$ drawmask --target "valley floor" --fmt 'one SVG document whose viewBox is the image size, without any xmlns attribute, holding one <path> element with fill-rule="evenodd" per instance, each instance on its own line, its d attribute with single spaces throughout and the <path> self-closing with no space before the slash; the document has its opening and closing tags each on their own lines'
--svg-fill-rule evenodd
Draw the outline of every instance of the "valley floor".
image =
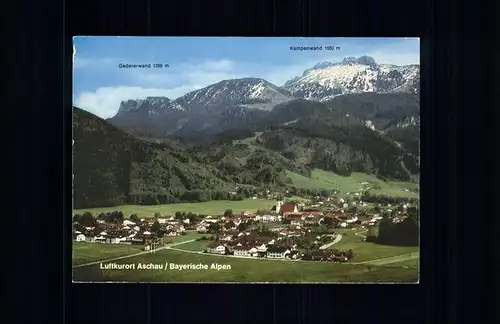
<svg viewBox="0 0 500 324">
<path fill-rule="evenodd" d="M 365 230 L 335 229 L 336 234 L 340 234 L 341 239 L 326 249 L 352 250 L 355 254 L 353 262 L 343 264 L 297 260 L 279 260 L 206 254 L 202 252 L 210 241 L 196 241 L 202 234 L 190 232 L 186 235 L 175 237 L 165 237 L 170 243 L 157 249 L 154 253 L 143 251 L 141 246 L 111 244 L 73 243 L 73 281 L 171 282 L 310 282 L 323 283 L 346 282 L 418 282 L 418 268 L 419 248 L 380 245 L 363 241 Z M 322 189 L 335 189 L 340 191 L 341 195 L 354 195 L 375 186 L 381 188 L 370 192 L 392 196 L 417 197 L 417 194 L 404 190 L 418 187 L 418 184 L 391 181 L 385 182 L 372 175 L 354 173 L 347 178 L 322 170 L 315 170 L 310 178 L 288 172 L 296 187 Z M 74 210 L 74 214 L 88 211 L 94 214 L 116 210 L 122 211 L 125 215 L 136 214 L 140 217 L 152 217 L 156 213 L 172 215 L 176 212 L 190 212 L 208 215 L 221 215 L 227 208 L 236 213 L 247 211 L 268 210 L 275 204 L 275 200 L 257 199 L 248 199 L 241 201 L 216 201 L 148 206 L 134 205 Z M 165 269 L 137 269 L 121 270 L 101 269 L 101 263 L 107 262 L 122 264 L 155 264 Z M 183 265 L 200 263 L 208 266 L 208 270 L 174 270 L 169 268 L 169 264 Z M 221 265 L 228 269 L 216 268 Z M 215 265 L 215 269 L 210 268 Z"/>
</svg>

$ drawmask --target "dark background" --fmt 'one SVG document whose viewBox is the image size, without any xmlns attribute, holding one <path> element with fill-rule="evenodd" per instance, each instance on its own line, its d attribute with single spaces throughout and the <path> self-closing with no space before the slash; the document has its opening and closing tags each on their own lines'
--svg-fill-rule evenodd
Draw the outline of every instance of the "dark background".
<svg viewBox="0 0 500 324">
<path fill-rule="evenodd" d="M 482 137 L 492 110 L 485 101 L 483 44 L 478 24 L 468 24 L 466 29 L 456 23 L 463 13 L 479 18 L 473 3 L 464 9 L 449 1 L 387 4 L 381 1 L 354 3 L 317 2 L 285 0 L 265 1 L 227 1 L 223 7 L 203 1 L 186 1 L 158 3 L 150 1 L 80 1 L 72 3 L 60 1 L 16 2 L 15 12 L 7 16 L 12 36 L 1 45 L 10 54 L 2 66 L 9 76 L 9 98 L 3 106 L 7 113 L 3 129 L 12 153 L 5 154 L 7 184 L 3 203 L 13 210 L 4 211 L 4 224 L 10 230 L 3 266 L 15 272 L 14 278 L 6 280 L 12 292 L 7 295 L 5 308 L 14 312 L 14 322 L 35 323 L 65 321 L 71 323 L 190 323 L 194 322 L 263 323 L 371 323 L 421 323 L 425 322 L 456 323 L 472 318 L 477 322 L 485 322 L 498 300 L 480 297 L 486 287 L 492 287 L 490 267 L 484 267 L 483 256 L 493 253 L 483 247 L 487 237 L 480 236 L 486 214 L 486 177 L 491 177 L 485 158 L 489 144 Z M 388 36 L 421 37 L 421 152 L 421 183 L 422 240 L 421 277 L 419 285 L 195 285 L 71 284 L 70 214 L 71 210 L 71 171 L 72 39 L 74 35 L 282 36 L 321 37 Z M 496 313 L 488 322 L 500 322 Z"/>
</svg>

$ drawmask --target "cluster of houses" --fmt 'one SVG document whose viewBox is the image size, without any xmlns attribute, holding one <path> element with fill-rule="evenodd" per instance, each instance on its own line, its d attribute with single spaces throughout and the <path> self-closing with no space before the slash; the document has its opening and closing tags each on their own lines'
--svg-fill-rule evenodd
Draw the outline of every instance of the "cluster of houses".
<svg viewBox="0 0 500 324">
<path fill-rule="evenodd" d="M 302 207 L 298 204 L 278 202 L 274 208 L 275 213 L 268 215 L 258 215 L 251 213 L 243 213 L 239 216 L 212 218 L 205 218 L 196 229 L 200 232 L 206 231 L 213 222 L 225 225 L 231 221 L 232 227 L 224 226 L 219 227 L 215 241 L 210 243 L 204 252 L 209 253 L 251 257 L 283 258 L 339 262 L 345 262 L 352 258 L 352 253 L 320 248 L 320 239 L 328 236 L 335 239 L 334 228 L 364 228 L 373 226 L 384 217 L 377 214 L 371 214 L 364 212 L 346 212 L 341 210 L 324 212 L 309 212 L 298 211 Z M 299 252 L 302 246 L 283 242 L 290 242 L 291 238 L 299 238 L 310 237 L 311 229 L 315 226 L 325 224 L 332 225 L 322 236 L 317 236 L 313 243 L 318 247 L 309 256 Z M 268 221 L 282 222 L 282 226 L 268 229 L 276 235 L 272 237 L 257 237 L 255 233 L 247 231 L 238 231 L 238 225 L 250 221 L 270 222 Z M 400 222 L 404 217 L 393 217 L 393 222 Z M 389 210 L 393 206 L 388 205 L 385 210 Z M 408 207 L 405 203 L 404 208 Z"/>
<path fill-rule="evenodd" d="M 315 251 L 310 254 L 303 257 L 303 260 L 317 261 L 336 262 L 347 262 L 353 259 L 353 251 L 339 251 L 334 249 L 332 250 L 319 250 Z"/>
<path fill-rule="evenodd" d="M 231 255 L 246 257 L 284 258 L 298 259 L 299 255 L 299 251 L 297 249 L 297 244 L 283 243 L 280 242 L 281 238 L 276 238 L 265 236 L 261 236 L 254 232 L 241 232 L 237 234 L 233 232 L 231 233 L 221 234 L 218 239 L 208 245 L 205 251 L 207 253 Z"/>
<path fill-rule="evenodd" d="M 371 217 L 364 215 L 358 215 L 358 213 L 350 213 L 342 211 L 336 212 L 300 211 L 298 210 L 304 208 L 305 204 L 285 203 L 278 201 L 269 214 L 260 215 L 249 212 L 244 212 L 239 215 L 235 215 L 228 217 L 216 217 L 208 216 L 197 224 L 196 230 L 200 233 L 207 232 L 211 224 L 217 223 L 222 224 L 229 222 L 234 223 L 235 228 L 242 223 L 251 221 L 265 223 L 284 222 L 287 224 L 298 226 L 319 225 L 324 224 L 327 218 L 331 218 L 340 227 L 347 227 L 351 224 L 359 224 L 374 225 L 376 221 L 382 218 L 375 214 Z"/>
<path fill-rule="evenodd" d="M 362 210 L 351 212 L 347 211 L 348 206 L 363 205 L 359 200 L 348 202 L 343 199 L 333 201 L 333 199 L 316 197 L 307 204 L 301 203 L 285 203 L 279 200 L 269 212 L 259 213 L 245 212 L 237 215 L 223 216 L 207 216 L 197 221 L 187 219 L 178 219 L 173 217 L 142 219 L 136 222 L 125 220 L 122 224 L 110 223 L 98 220 L 96 225 L 89 227 L 74 222 L 73 231 L 75 241 L 79 242 L 119 244 L 139 244 L 148 247 L 155 243 L 161 244 L 160 238 L 165 237 L 183 235 L 186 231 L 209 232 L 216 235 L 216 239 L 207 246 L 205 252 L 219 254 L 231 254 L 236 256 L 251 257 L 303 259 L 339 262 L 347 261 L 351 257 L 344 252 L 321 249 L 322 244 L 335 238 L 334 228 L 364 228 L 376 225 L 382 218 L 381 214 L 367 212 Z M 410 207 L 407 203 L 400 206 L 383 206 L 383 212 L 391 212 L 395 208 L 392 219 L 394 223 L 404 219 L 405 210 Z M 246 226 L 240 228 L 241 223 L 253 226 L 257 223 L 272 223 L 268 230 L 272 235 L 264 236 Z M 312 254 L 304 256 L 304 248 L 300 244 L 300 240 L 307 237 L 307 241 L 313 236 L 313 242 L 308 242 L 318 247 Z M 313 228 L 322 225 L 326 225 L 319 236 L 310 235 Z"/>
<path fill-rule="evenodd" d="M 352 258 L 352 252 L 343 252 L 335 250 L 329 250 L 317 248 L 308 253 L 304 252 L 304 246 L 299 242 L 289 239 L 295 237 L 304 237 L 308 231 L 298 231 L 290 229 L 283 229 L 273 237 L 260 236 L 254 232 L 241 232 L 238 234 L 231 233 L 221 234 L 215 241 L 210 243 L 204 251 L 206 253 L 226 255 L 232 255 L 242 257 L 255 257 L 277 259 L 305 260 L 335 262 L 346 262 Z M 320 236 L 319 235 L 313 243 L 319 243 Z"/>
<path fill-rule="evenodd" d="M 290 247 L 280 246 L 276 246 L 276 247 L 263 244 L 259 246 L 249 245 L 245 245 L 238 243 L 235 245 L 223 244 L 216 242 L 209 245 L 205 251 L 205 252 L 209 253 L 231 255 L 246 257 L 260 257 L 280 259 L 288 258 L 292 259 L 296 259 L 300 257 L 298 250 Z"/>
<path fill-rule="evenodd" d="M 201 233 L 208 232 L 210 225 L 215 223 L 222 224 L 231 222 L 234 223 L 234 227 L 238 227 L 241 223 L 254 222 L 260 222 L 264 223 L 275 222 L 279 222 L 283 219 L 281 215 L 258 215 L 254 213 L 247 212 L 243 212 L 240 216 L 224 216 L 216 218 L 211 216 L 208 216 L 196 224 L 195 228 L 197 232 Z"/>
<path fill-rule="evenodd" d="M 293 243 L 293 238 L 305 237 L 312 230 L 307 228 L 307 224 L 316 225 L 320 225 L 325 216 L 320 212 L 308 212 L 302 213 L 298 212 L 298 205 L 294 204 L 285 204 L 279 200 L 274 208 L 275 212 L 269 215 L 258 215 L 251 213 L 243 213 L 239 216 L 234 217 L 206 218 L 202 220 L 197 228 L 198 232 L 203 232 L 209 228 L 210 224 L 219 223 L 224 226 L 220 226 L 215 241 L 210 243 L 204 252 L 209 253 L 231 255 L 246 257 L 257 257 L 281 259 L 287 258 L 292 259 L 301 259 L 305 254 L 298 252 L 301 247 L 298 243 Z M 255 231 L 238 231 L 239 224 L 249 222 L 281 222 L 287 219 L 292 221 L 288 224 L 284 224 L 281 226 L 268 228 L 270 235 L 263 235 L 259 234 Z M 232 227 L 225 226 L 228 222 L 232 224 Z M 332 230 L 331 236 L 332 241 L 334 236 Z M 319 243 L 317 240 L 311 243 Z M 321 235 L 315 238 L 320 239 Z"/>
<path fill-rule="evenodd" d="M 121 224 L 107 223 L 98 219 L 96 226 L 86 226 L 76 223 L 73 224 L 73 235 L 76 242 L 98 243 L 119 244 L 129 244 L 148 245 L 155 242 L 158 243 L 160 238 L 166 236 L 177 236 L 182 235 L 186 232 L 183 221 L 176 220 L 173 218 L 161 218 L 149 220 L 143 219 L 137 222 L 125 220 Z M 152 230 L 152 226 L 156 220 L 160 225 L 158 229 Z"/>
</svg>

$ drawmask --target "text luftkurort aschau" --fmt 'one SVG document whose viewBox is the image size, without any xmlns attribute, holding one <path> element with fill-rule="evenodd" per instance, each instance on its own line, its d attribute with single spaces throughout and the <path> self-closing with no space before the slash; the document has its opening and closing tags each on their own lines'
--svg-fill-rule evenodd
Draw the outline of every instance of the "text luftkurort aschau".
<svg viewBox="0 0 500 324">
<path fill-rule="evenodd" d="M 195 264 L 191 263 L 187 264 L 179 264 L 166 262 L 164 263 L 125 263 L 121 264 L 115 263 L 100 263 L 99 266 L 101 270 L 176 270 L 180 271 L 187 270 L 213 270 L 217 271 L 226 270 L 231 270 L 231 265 L 227 264 L 220 264 L 216 263 L 206 264 L 201 263 Z"/>
</svg>

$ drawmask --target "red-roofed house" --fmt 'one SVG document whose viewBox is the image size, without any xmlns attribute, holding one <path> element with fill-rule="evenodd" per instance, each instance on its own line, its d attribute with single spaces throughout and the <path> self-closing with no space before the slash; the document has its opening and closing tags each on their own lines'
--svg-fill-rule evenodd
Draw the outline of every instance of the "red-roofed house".
<svg viewBox="0 0 500 324">
<path fill-rule="evenodd" d="M 282 216 L 285 213 L 297 213 L 298 211 L 297 205 L 292 203 L 282 204 L 279 212 Z"/>
<path fill-rule="evenodd" d="M 285 213 L 285 217 L 290 220 L 290 224 L 293 225 L 301 225 L 301 224 L 305 217 L 304 216 L 302 213 Z"/>
<path fill-rule="evenodd" d="M 302 218 L 304 217 L 303 213 L 299 213 L 287 212 L 286 214 L 285 212 L 283 216 L 287 218 L 293 219 Z"/>
<path fill-rule="evenodd" d="M 322 212 L 306 212 L 308 213 L 304 213 L 308 216 L 322 216 L 325 214 Z"/>
</svg>

